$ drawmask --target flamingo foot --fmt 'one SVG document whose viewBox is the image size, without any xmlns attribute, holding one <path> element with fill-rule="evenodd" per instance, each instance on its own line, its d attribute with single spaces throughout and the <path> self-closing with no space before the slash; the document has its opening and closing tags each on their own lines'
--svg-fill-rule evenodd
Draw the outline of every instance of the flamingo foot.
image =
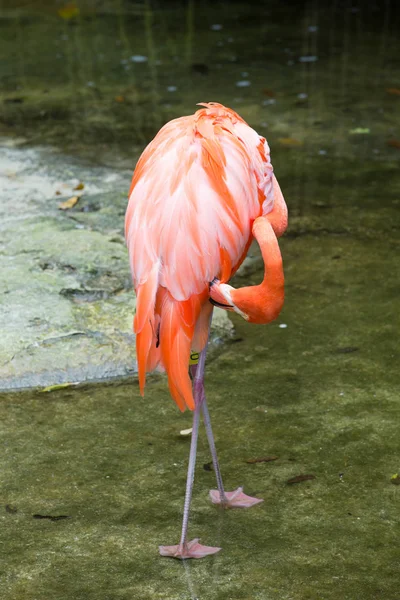
<svg viewBox="0 0 400 600">
<path fill-rule="evenodd" d="M 159 546 L 160 555 L 179 559 L 200 558 L 219 552 L 222 549 L 218 547 L 212 547 L 201 545 L 198 538 L 196 538 L 182 545 L 181 544 L 169 546 Z"/>
<path fill-rule="evenodd" d="M 210 497 L 213 504 L 218 504 L 224 506 L 228 508 L 248 508 L 264 501 L 259 498 L 249 496 L 243 493 L 243 488 L 239 487 L 236 491 L 230 492 L 225 492 L 226 501 L 221 500 L 220 494 L 218 490 L 209 490 Z"/>
</svg>

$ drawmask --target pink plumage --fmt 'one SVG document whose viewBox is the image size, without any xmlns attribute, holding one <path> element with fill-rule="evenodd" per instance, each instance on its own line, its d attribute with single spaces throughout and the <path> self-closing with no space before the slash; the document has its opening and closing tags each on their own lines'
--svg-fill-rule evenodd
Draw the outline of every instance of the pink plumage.
<svg viewBox="0 0 400 600">
<path fill-rule="evenodd" d="M 134 325 L 136 337 L 140 387 L 143 394 L 146 373 L 161 363 L 167 373 L 171 393 L 181 410 L 195 408 L 187 364 L 191 349 L 202 350 L 207 340 L 209 318 L 212 308 L 209 302 L 209 284 L 216 278 L 226 283 L 244 259 L 252 239 L 252 228 L 255 218 L 272 212 L 276 196 L 283 199 L 270 162 L 268 144 L 233 111 L 217 103 L 207 103 L 193 115 L 173 120 L 165 125 L 143 152 L 136 166 L 130 190 L 125 229 L 133 281 L 137 296 L 137 304 Z"/>
</svg>

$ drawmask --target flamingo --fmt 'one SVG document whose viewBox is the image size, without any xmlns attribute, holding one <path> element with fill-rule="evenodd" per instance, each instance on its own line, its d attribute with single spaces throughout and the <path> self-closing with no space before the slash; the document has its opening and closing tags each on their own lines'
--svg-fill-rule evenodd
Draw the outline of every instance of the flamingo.
<svg viewBox="0 0 400 600">
<path fill-rule="evenodd" d="M 199 539 L 187 540 L 189 513 L 194 477 L 199 423 L 202 412 L 216 476 L 218 489 L 209 491 L 212 503 L 233 508 L 246 508 L 260 503 L 263 499 L 247 496 L 241 487 L 231 492 L 224 489 L 213 436 L 204 388 L 205 362 L 213 305 L 237 313 L 250 323 L 268 323 L 278 316 L 284 302 L 284 279 L 281 255 L 277 239 L 287 228 L 287 208 L 271 164 L 269 146 L 236 112 L 216 102 L 201 103 L 194 115 L 177 118 L 164 125 L 139 158 L 133 175 L 125 221 L 125 232 L 134 287 L 137 298 L 134 320 L 140 392 L 144 395 L 146 375 L 158 366 L 166 371 L 170 393 L 181 411 L 187 408 L 194 413 L 180 544 L 159 547 L 160 555 L 182 559 L 199 558 L 218 552 L 221 548 L 201 545 Z M 254 236 L 259 244 L 264 264 L 264 278 L 260 285 L 235 289 L 227 283 L 245 258 Z"/>
</svg>

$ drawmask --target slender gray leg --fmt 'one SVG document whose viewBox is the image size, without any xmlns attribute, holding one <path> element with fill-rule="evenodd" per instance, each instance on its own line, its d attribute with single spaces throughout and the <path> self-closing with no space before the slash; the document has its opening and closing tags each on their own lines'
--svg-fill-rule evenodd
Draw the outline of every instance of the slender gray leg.
<svg viewBox="0 0 400 600">
<path fill-rule="evenodd" d="M 188 542 L 186 542 L 190 507 L 192 494 L 195 470 L 198 432 L 202 404 L 204 397 L 204 388 L 203 384 L 205 361 L 207 348 L 206 346 L 200 354 L 199 362 L 195 369 L 192 367 L 191 371 L 193 376 L 193 393 L 195 405 L 189 460 L 182 527 L 180 542 L 178 545 L 170 546 L 159 546 L 160 555 L 183 559 L 188 558 L 200 558 L 217 552 L 222 548 L 216 547 L 209 547 L 200 544 L 197 538 Z"/>
<path fill-rule="evenodd" d="M 217 485 L 221 500 L 221 504 L 227 504 L 228 502 L 227 498 L 226 498 L 219 464 L 211 424 L 208 408 L 207 406 L 205 394 L 204 393 L 202 405 L 203 417 L 212 458 L 214 469 L 216 475 Z"/>
<path fill-rule="evenodd" d="M 200 419 L 201 403 L 197 403 L 196 398 L 195 399 L 196 404 L 193 419 L 193 426 L 192 430 L 190 451 L 189 458 L 189 463 L 187 477 L 186 489 L 183 516 L 182 529 L 180 543 L 181 547 L 185 546 L 187 533 L 190 505 L 192 494 L 194 479 L 196 460 L 198 433 L 199 423 Z"/>
</svg>

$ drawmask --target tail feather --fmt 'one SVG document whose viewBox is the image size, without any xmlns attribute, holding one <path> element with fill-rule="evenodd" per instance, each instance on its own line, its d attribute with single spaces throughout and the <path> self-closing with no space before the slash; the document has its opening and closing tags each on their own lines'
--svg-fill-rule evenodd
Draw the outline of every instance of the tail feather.
<svg viewBox="0 0 400 600">
<path fill-rule="evenodd" d="M 136 345 L 138 368 L 140 392 L 143 397 L 144 394 L 147 365 L 155 363 L 155 357 L 151 356 L 151 349 L 156 345 L 155 336 L 155 318 L 154 313 L 156 296 L 158 283 L 159 266 L 157 262 L 153 267 L 147 280 L 138 286 L 136 291 L 137 295 L 136 312 L 134 319 L 134 330 L 136 334 Z"/>
<path fill-rule="evenodd" d="M 176 403 L 182 412 L 186 408 L 193 410 L 195 406 L 192 391 L 192 386 L 188 371 L 189 359 L 195 333 L 197 338 L 196 345 L 203 347 L 207 341 L 208 323 L 211 306 L 207 306 L 208 288 L 204 289 L 202 293 L 192 295 L 189 299 L 182 301 L 175 300 L 166 288 L 159 286 L 154 295 L 154 286 L 158 279 L 154 276 L 138 287 L 137 302 L 137 312 L 135 318 L 135 326 L 140 390 L 143 396 L 146 372 L 153 371 L 160 362 L 167 372 L 170 392 Z M 200 333 L 197 325 L 200 320 Z"/>
<path fill-rule="evenodd" d="M 152 320 L 154 317 L 154 310 L 157 290 L 158 286 L 159 268 L 159 264 L 156 262 L 150 272 L 149 276 L 145 282 L 139 284 L 136 290 L 137 299 L 136 306 L 136 312 L 134 320 L 134 330 L 136 334 L 141 332 L 144 326 L 149 319 Z"/>
<path fill-rule="evenodd" d="M 136 336 L 136 351 L 137 355 L 138 369 L 140 392 L 143 397 L 144 394 L 144 390 L 146 378 L 146 368 L 148 360 L 148 357 L 153 340 L 153 330 L 149 319 L 145 324 L 140 332 Z"/>
<path fill-rule="evenodd" d="M 194 322 L 191 327 L 183 320 L 180 308 L 180 302 L 173 299 L 169 292 L 162 287 L 159 292 L 163 297 L 161 302 L 160 327 L 160 337 L 161 359 L 167 373 L 171 394 L 181 410 L 186 406 L 193 411 L 194 407 L 194 402 L 188 368 L 190 353 L 191 339 L 193 336 Z"/>
</svg>

